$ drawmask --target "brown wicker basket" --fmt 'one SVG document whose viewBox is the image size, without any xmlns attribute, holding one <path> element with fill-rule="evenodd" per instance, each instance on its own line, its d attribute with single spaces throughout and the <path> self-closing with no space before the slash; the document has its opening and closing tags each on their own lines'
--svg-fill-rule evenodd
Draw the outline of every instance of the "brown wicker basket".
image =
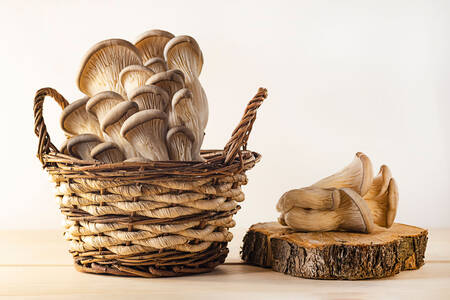
<svg viewBox="0 0 450 300">
<path fill-rule="evenodd" d="M 34 102 L 35 133 L 39 139 L 37 156 L 55 183 L 61 212 L 66 217 L 65 238 L 70 242 L 69 251 L 73 256 L 76 269 L 83 272 L 129 276 L 155 277 L 184 275 L 211 271 L 216 266 L 224 262 L 228 252 L 227 244 L 233 236 L 227 229 L 234 226 L 233 216 L 241 207 L 237 204 L 245 199 L 240 187 L 248 182 L 245 172 L 253 167 L 261 158 L 260 154 L 246 150 L 246 144 L 256 116 L 256 111 L 267 96 L 267 91 L 262 87 L 248 105 L 242 119 L 223 150 L 206 150 L 201 152 L 206 162 L 157 161 L 149 163 L 126 163 L 102 164 L 97 162 L 80 160 L 63 154 L 52 144 L 43 119 L 43 104 L 45 96 L 51 96 L 63 109 L 69 103 L 51 87 L 37 91 Z"/>
</svg>

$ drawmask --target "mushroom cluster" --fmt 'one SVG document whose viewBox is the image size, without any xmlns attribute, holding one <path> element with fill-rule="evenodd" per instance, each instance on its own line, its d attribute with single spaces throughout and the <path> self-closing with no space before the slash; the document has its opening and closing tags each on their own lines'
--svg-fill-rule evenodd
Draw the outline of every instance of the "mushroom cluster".
<svg viewBox="0 0 450 300">
<path fill-rule="evenodd" d="M 82 62 L 77 81 L 78 87 L 86 96 L 68 105 L 63 111 L 61 117 L 61 126 L 68 138 L 61 148 L 61 152 L 84 160 L 96 160 L 104 163 L 160 161 L 172 160 L 185 161 L 203 161 L 200 152 L 208 119 L 208 104 L 206 95 L 199 80 L 203 64 L 203 55 L 197 42 L 191 36 L 175 36 L 167 31 L 157 30 L 150 30 L 139 36 L 134 44 L 121 39 L 112 39 L 99 42 L 89 50 Z"/>
<path fill-rule="evenodd" d="M 358 152 L 353 160 L 349 165 L 339 172 L 323 179 L 308 187 L 289 191 L 282 195 L 276 207 L 281 214 L 278 220 L 280 224 L 302 231 L 326 231 L 339 230 L 369 233 L 373 231 L 376 225 L 387 228 L 391 227 L 395 219 L 399 196 L 396 182 L 392 175 L 390 170 L 386 165 L 382 165 L 377 176 L 373 177 L 372 165 L 370 160 L 365 154 Z"/>
</svg>

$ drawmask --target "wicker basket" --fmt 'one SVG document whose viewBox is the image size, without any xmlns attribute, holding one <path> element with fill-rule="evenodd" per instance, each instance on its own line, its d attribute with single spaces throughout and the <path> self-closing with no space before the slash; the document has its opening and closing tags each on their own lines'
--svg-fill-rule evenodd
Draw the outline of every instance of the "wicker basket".
<svg viewBox="0 0 450 300">
<path fill-rule="evenodd" d="M 42 114 L 44 98 L 49 95 L 63 108 L 69 103 L 51 87 L 37 91 L 34 101 L 35 132 L 39 139 L 38 157 L 56 185 L 56 193 L 62 213 L 65 217 L 65 238 L 70 242 L 69 251 L 73 256 L 76 269 L 83 272 L 129 276 L 155 277 L 184 275 L 211 271 L 216 266 L 224 262 L 228 252 L 227 244 L 232 238 L 229 228 L 234 226 L 233 215 L 241 208 L 237 203 L 244 200 L 244 195 L 240 187 L 247 183 L 246 171 L 251 169 L 262 157 L 257 153 L 246 150 L 247 141 L 255 119 L 257 110 L 268 94 L 262 87 L 248 105 L 242 119 L 223 150 L 210 150 L 202 151 L 205 162 L 187 162 L 171 161 L 144 163 L 127 163 L 105 164 L 83 161 L 63 154 L 51 143 Z"/>
</svg>

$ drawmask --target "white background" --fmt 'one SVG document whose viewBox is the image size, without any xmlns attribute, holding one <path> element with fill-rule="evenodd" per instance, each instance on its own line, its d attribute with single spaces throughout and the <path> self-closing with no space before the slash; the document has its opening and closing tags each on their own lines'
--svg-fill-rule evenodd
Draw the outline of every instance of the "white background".
<svg viewBox="0 0 450 300">
<path fill-rule="evenodd" d="M 177 35 L 188 34 L 196 38 L 204 53 L 205 63 L 201 79 L 210 102 L 210 116 L 204 148 L 222 148 L 241 116 L 247 102 L 261 85 L 269 89 L 269 98 L 261 108 L 249 142 L 250 148 L 263 154 L 263 161 L 249 173 L 250 183 L 245 189 L 247 198 L 236 218 L 239 225 L 246 227 L 254 223 L 276 219 L 275 203 L 284 191 L 308 185 L 340 169 L 352 160 L 355 152 L 363 151 L 371 158 L 376 170 L 382 162 L 390 167 L 399 185 L 400 195 L 398 221 L 426 227 L 450 227 L 450 103 L 450 1 L 176 1 L 28 1 L 0 1 L 0 27 L 1 145 L 0 150 L 1 168 L 0 228 L 60 228 L 60 214 L 48 179 L 36 157 L 37 139 L 33 133 L 32 104 L 35 90 L 50 85 L 72 101 L 81 97 L 75 83 L 81 57 L 96 42 L 110 38 L 134 39 L 141 32 L 155 28 L 165 29 Z M 63 137 L 58 125 L 59 108 L 48 100 L 45 115 L 53 141 L 59 146 Z"/>
</svg>

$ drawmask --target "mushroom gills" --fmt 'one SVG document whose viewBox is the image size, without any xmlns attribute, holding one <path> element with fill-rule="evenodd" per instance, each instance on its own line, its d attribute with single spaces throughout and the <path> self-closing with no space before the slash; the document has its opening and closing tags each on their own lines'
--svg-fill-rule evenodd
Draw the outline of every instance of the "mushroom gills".
<svg viewBox="0 0 450 300">
<path fill-rule="evenodd" d="M 163 89 L 155 85 L 145 85 L 134 90 L 130 95 L 129 99 L 138 104 L 139 110 L 158 109 L 156 110 L 166 111 L 170 101 L 168 93 Z"/>
<path fill-rule="evenodd" d="M 150 69 L 156 74 L 157 73 L 164 72 L 168 70 L 168 66 L 166 61 L 163 58 L 159 57 L 155 57 L 148 60 L 143 65 Z"/>
<path fill-rule="evenodd" d="M 144 85 L 148 78 L 155 74 L 152 70 L 144 66 L 140 65 L 131 65 L 126 67 L 120 72 L 119 77 L 119 81 L 122 87 L 125 91 L 127 95 L 128 99 L 130 99 L 130 95 L 135 89 Z"/>
<path fill-rule="evenodd" d="M 163 89 L 168 93 L 169 99 L 172 99 L 173 95 L 180 89 L 184 88 L 185 84 L 184 81 L 184 77 L 181 71 L 177 70 L 171 70 L 159 73 L 152 76 L 146 81 L 146 85 L 155 85 Z M 170 109 L 170 106 L 167 107 Z"/>
<path fill-rule="evenodd" d="M 118 104 L 111 109 L 105 117 L 101 124 L 101 128 L 105 134 L 105 139 L 118 145 L 123 152 L 126 158 L 137 157 L 140 155 L 127 140 L 123 138 L 120 132 L 122 126 L 127 119 L 138 111 L 138 106 L 135 102 L 129 101 L 125 101 Z"/>
<path fill-rule="evenodd" d="M 109 91 L 105 91 L 97 94 L 92 97 L 86 104 L 86 110 L 97 118 L 99 124 L 101 124 L 106 116 L 111 110 L 114 107 L 118 104 L 126 100 L 119 94 L 115 92 Z"/>
<path fill-rule="evenodd" d="M 67 150 L 71 156 L 77 157 L 83 160 L 92 160 L 91 152 L 93 148 L 103 142 L 98 136 L 91 134 L 81 134 L 70 138 L 67 144 Z"/>
<path fill-rule="evenodd" d="M 109 164 L 114 163 L 122 162 L 125 158 L 124 155 L 120 149 L 115 143 L 109 142 L 105 142 L 97 145 L 92 149 L 90 154 L 93 159 Z"/>
<path fill-rule="evenodd" d="M 164 56 L 164 48 L 168 41 L 175 36 L 169 32 L 157 29 L 153 29 L 145 32 L 140 35 L 136 40 L 135 45 L 140 51 L 144 62 L 156 57 L 163 58 Z"/>
<path fill-rule="evenodd" d="M 69 137 L 82 134 L 93 134 L 102 137 L 102 132 L 98 123 L 96 117 L 90 114 L 86 110 L 86 104 L 90 97 L 85 97 L 75 101 L 65 107 L 61 115 L 60 120 L 60 125 L 63 130 Z"/>
<path fill-rule="evenodd" d="M 167 116 L 163 111 L 151 109 L 149 110 L 139 111 L 127 119 L 123 124 L 121 130 L 121 135 L 145 158 L 156 161 L 165 161 L 169 160 L 167 148 L 165 143 L 167 130 Z"/>
<path fill-rule="evenodd" d="M 170 129 L 167 134 L 167 145 L 169 153 L 169 157 L 171 160 L 182 161 L 192 161 L 192 157 L 193 147 L 195 140 L 194 135 L 191 130 L 183 126 L 178 126 Z"/>
<path fill-rule="evenodd" d="M 86 95 L 91 96 L 103 91 L 113 91 L 118 93 L 126 98 L 126 94 L 119 82 L 119 75 L 122 69 L 130 65 L 142 65 L 142 61 L 139 50 L 132 44 L 127 41 L 120 39 L 110 39 L 98 43 L 89 50 L 83 60 L 79 73 L 77 81 L 79 89 Z"/>
</svg>

